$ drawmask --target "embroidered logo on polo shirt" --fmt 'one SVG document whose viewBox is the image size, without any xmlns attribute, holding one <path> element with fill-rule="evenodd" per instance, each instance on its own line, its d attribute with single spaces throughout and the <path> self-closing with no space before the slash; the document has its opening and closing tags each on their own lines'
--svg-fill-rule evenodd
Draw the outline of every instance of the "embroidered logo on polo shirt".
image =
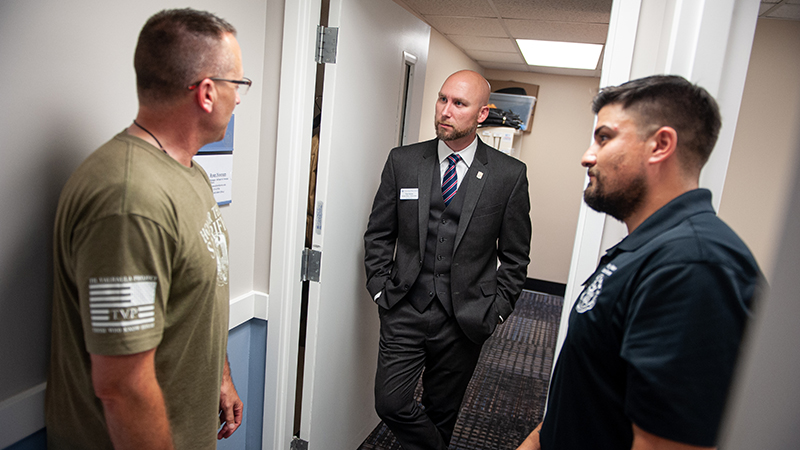
<svg viewBox="0 0 800 450">
<path fill-rule="evenodd" d="M 155 315 L 154 308 L 157 277 L 153 276 L 125 276 L 119 277 L 89 278 L 89 303 L 92 329 L 93 333 L 124 333 L 149 329 L 155 327 Z"/>
<path fill-rule="evenodd" d="M 576 312 L 582 314 L 590 310 L 594 307 L 601 292 L 605 278 L 612 275 L 618 268 L 614 265 L 609 263 L 597 274 L 591 284 L 587 287 L 583 291 L 576 306 Z"/>
</svg>

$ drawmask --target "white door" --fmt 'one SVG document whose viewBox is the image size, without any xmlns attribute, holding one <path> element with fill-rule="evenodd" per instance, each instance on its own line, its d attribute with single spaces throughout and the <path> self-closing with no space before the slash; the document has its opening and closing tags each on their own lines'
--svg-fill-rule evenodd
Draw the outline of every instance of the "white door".
<svg viewBox="0 0 800 450">
<path fill-rule="evenodd" d="M 374 410 L 373 389 L 379 330 L 377 309 L 366 291 L 363 261 L 363 236 L 385 159 L 390 149 L 398 145 L 402 117 L 406 117 L 406 133 L 418 135 L 425 65 L 429 40 L 429 27 L 391 0 L 331 0 L 328 25 L 339 29 L 336 63 L 326 65 L 323 91 L 313 248 L 322 252 L 320 281 L 310 285 L 300 438 L 309 442 L 309 449 L 355 449 L 379 422 Z M 404 82 L 409 63 L 413 61 L 409 114 L 403 115 Z"/>
</svg>

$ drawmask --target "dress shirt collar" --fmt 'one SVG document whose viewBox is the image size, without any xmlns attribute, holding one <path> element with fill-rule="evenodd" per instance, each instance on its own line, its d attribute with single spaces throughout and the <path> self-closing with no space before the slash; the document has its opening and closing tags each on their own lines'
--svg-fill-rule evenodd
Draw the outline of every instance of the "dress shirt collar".
<svg viewBox="0 0 800 450">
<path fill-rule="evenodd" d="M 465 148 L 456 153 L 462 158 L 467 167 L 471 166 L 475 155 L 478 143 L 478 137 L 476 135 L 473 141 Z M 446 161 L 446 159 L 451 153 L 455 153 L 448 147 L 444 141 L 438 139 L 438 145 L 437 149 L 438 153 L 438 157 L 440 164 Z"/>
</svg>

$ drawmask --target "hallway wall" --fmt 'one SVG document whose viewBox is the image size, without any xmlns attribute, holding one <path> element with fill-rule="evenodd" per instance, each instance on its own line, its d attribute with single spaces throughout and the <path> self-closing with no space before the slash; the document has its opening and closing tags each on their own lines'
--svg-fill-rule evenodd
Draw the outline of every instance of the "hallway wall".
<svg viewBox="0 0 800 450">
<path fill-rule="evenodd" d="M 742 238 L 751 249 L 768 280 L 772 280 L 778 252 L 782 245 L 780 234 L 792 180 L 797 175 L 793 170 L 798 154 L 795 130 L 800 120 L 800 85 L 798 81 L 800 66 L 800 21 L 761 19 L 757 23 L 748 71 L 719 214 Z"/>
<path fill-rule="evenodd" d="M 800 348 L 796 345 L 800 337 L 800 330 L 797 326 L 797 318 L 800 314 L 800 304 L 797 300 L 795 284 L 800 265 L 800 231 L 797 226 L 800 216 L 800 177 L 791 178 L 789 193 L 781 208 L 785 214 L 778 227 L 782 231 L 780 245 L 775 251 L 776 257 L 770 292 L 760 301 L 758 315 L 749 328 L 725 417 L 725 423 L 719 444 L 720 448 L 732 450 L 782 450 L 800 447 L 800 430 L 797 426 L 797 419 L 800 415 L 800 391 L 797 387 L 797 374 L 800 369 Z M 793 144 L 795 155 L 800 154 L 800 121 L 796 120 L 794 124 L 796 138 Z M 800 170 L 800 158 L 795 157 L 794 165 L 787 167 L 795 173 Z"/>
<path fill-rule="evenodd" d="M 0 362 L 0 418 L 9 418 L 0 434 L 0 448 L 5 447 L 16 434 L 37 425 L 18 412 L 21 407 L 41 410 L 49 353 L 49 328 L 52 285 L 52 225 L 59 193 L 68 176 L 92 151 L 130 124 L 137 111 L 133 54 L 139 31 L 148 17 L 161 9 L 189 6 L 214 12 L 236 26 L 244 60 L 245 75 L 254 80 L 254 86 L 236 109 L 233 196 L 233 204 L 221 208 L 230 232 L 231 299 L 253 293 L 256 269 L 263 280 L 267 278 L 268 264 L 260 262 L 257 269 L 254 254 L 269 252 L 263 238 L 255 245 L 257 236 L 269 236 L 271 206 L 265 199 L 271 197 L 272 184 L 259 179 L 259 174 L 274 156 L 274 139 L 261 140 L 263 114 L 266 119 L 277 116 L 277 102 L 261 103 L 278 86 L 272 68 L 280 64 L 280 39 L 274 43 L 275 26 L 268 27 L 267 11 L 279 2 L 255 0 L 234 0 L 222 3 L 207 0 L 171 1 L 108 2 L 99 0 L 54 1 L 3 0 L 0 5 L 0 69 L 3 79 L 0 90 L 4 108 L 0 114 L 0 137 L 2 141 L 3 172 L 0 187 L 8 199 L 0 226 Z M 277 19 L 269 17 L 270 25 L 282 23 L 282 11 Z M 266 218 L 256 233 L 256 215 Z M 272 172 L 261 172 L 271 181 Z M 258 288 L 266 290 L 265 281 Z"/>
<path fill-rule="evenodd" d="M 440 88 L 449 75 L 459 70 L 469 69 L 483 74 L 484 70 L 475 62 L 448 40 L 440 33 L 431 28 L 429 50 L 422 105 L 422 111 L 420 125 L 419 142 L 436 138 L 434 124 L 435 106 Z"/>
<path fill-rule="evenodd" d="M 217 450 L 240 450 L 248 448 L 260 448 L 262 439 L 263 415 L 264 381 L 266 350 L 267 322 L 257 319 L 253 319 L 229 331 L 228 355 L 231 374 L 238 393 L 244 404 L 243 421 L 236 433 L 227 439 L 218 441 Z"/>
<path fill-rule="evenodd" d="M 531 219 L 533 232 L 531 242 L 531 262 L 528 268 L 528 278 L 566 284 L 581 201 L 586 171 L 580 164 L 580 159 L 590 143 L 594 116 L 590 108 L 592 99 L 598 90 L 599 78 L 492 70 L 487 70 L 487 78 L 539 85 L 539 92 L 530 133 L 525 132 L 520 137 L 520 158 L 527 165 L 531 206 Z"/>
</svg>

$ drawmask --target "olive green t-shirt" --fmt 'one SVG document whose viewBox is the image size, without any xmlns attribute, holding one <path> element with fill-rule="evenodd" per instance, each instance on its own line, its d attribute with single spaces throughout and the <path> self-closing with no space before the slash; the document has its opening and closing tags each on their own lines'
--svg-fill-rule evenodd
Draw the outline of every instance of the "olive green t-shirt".
<svg viewBox="0 0 800 450">
<path fill-rule="evenodd" d="M 50 449 L 112 449 L 100 400 L 94 394 L 91 377 L 90 354 L 113 355 L 133 354 L 156 348 L 155 359 L 156 375 L 164 396 L 174 442 L 178 449 L 213 449 L 216 445 L 220 386 L 227 345 L 229 304 L 227 231 L 206 173 L 195 162 L 189 169 L 148 143 L 123 131 L 90 155 L 68 180 L 60 197 L 54 232 L 54 284 L 51 355 L 46 398 L 46 424 Z"/>
</svg>

